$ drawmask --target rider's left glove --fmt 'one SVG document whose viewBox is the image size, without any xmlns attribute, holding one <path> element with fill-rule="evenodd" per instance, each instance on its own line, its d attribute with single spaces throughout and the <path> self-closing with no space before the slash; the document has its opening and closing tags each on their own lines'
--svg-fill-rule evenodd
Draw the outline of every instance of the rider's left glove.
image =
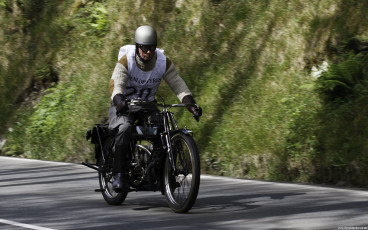
<svg viewBox="0 0 368 230">
<path fill-rule="evenodd" d="M 194 118 L 198 121 L 199 121 L 199 119 L 202 115 L 202 109 L 199 105 L 195 107 L 191 107 L 190 110 L 192 113 Z"/>
<path fill-rule="evenodd" d="M 200 106 L 196 105 L 194 98 L 190 95 L 186 95 L 182 100 L 182 103 L 187 104 L 187 109 L 192 113 L 194 118 L 198 121 L 199 121 L 199 119 L 202 115 L 202 108 Z"/>
</svg>

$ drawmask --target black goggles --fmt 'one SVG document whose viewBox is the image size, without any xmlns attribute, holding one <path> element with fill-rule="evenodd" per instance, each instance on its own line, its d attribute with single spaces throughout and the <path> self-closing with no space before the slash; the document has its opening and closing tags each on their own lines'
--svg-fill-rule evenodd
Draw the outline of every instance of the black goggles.
<svg viewBox="0 0 368 230">
<path fill-rule="evenodd" d="M 142 51 L 146 53 L 146 52 L 151 51 L 151 52 L 155 51 L 156 47 L 156 45 L 138 45 L 138 48 L 142 50 Z"/>
</svg>

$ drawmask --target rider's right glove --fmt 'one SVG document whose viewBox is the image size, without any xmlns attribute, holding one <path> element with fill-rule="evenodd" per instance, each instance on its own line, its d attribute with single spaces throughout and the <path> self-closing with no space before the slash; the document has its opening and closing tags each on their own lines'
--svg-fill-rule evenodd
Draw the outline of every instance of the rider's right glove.
<svg viewBox="0 0 368 230">
<path fill-rule="evenodd" d="M 119 113 L 123 113 L 127 111 L 128 110 L 128 106 L 124 96 L 121 94 L 116 94 L 113 99 L 113 102 L 116 107 L 117 114 Z"/>
</svg>

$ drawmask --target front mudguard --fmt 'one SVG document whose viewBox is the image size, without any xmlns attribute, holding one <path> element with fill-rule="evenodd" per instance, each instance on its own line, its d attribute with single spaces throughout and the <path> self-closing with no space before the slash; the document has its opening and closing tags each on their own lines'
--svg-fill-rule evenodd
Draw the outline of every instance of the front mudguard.
<svg viewBox="0 0 368 230">
<path fill-rule="evenodd" d="M 183 128 L 185 129 L 179 129 L 172 132 L 171 136 L 173 136 L 177 133 L 183 133 L 184 134 L 193 136 L 193 132 L 190 130 Z"/>
</svg>

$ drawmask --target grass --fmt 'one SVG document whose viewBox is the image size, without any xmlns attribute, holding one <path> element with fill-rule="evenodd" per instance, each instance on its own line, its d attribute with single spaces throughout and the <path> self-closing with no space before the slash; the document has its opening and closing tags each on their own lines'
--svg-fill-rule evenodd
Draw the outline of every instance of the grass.
<svg viewBox="0 0 368 230">
<path fill-rule="evenodd" d="M 0 57 L 2 67 L 0 73 L 2 131 L 11 126 L 13 131 L 6 134 L 8 139 L 5 154 L 27 157 L 68 161 L 93 160 L 92 148 L 84 139 L 84 131 L 94 123 L 106 120 L 108 106 L 107 85 L 116 62 L 119 47 L 128 43 L 132 43 L 136 27 L 143 24 L 151 24 L 157 29 L 159 36 L 159 45 L 174 63 L 182 77 L 187 83 L 205 113 L 198 124 L 185 110 L 174 113 L 181 123 L 194 130 L 196 140 L 200 150 L 203 172 L 214 174 L 263 179 L 309 182 L 326 182 L 336 183 L 339 178 L 350 183 L 366 185 L 366 181 L 359 179 L 366 175 L 364 155 L 366 133 L 362 130 L 342 128 L 352 124 L 342 122 L 350 114 L 328 110 L 317 92 L 313 90 L 315 78 L 311 76 L 311 69 L 325 61 L 336 64 L 345 59 L 343 45 L 353 37 L 368 40 L 366 15 L 367 3 L 352 1 L 220 1 L 124 1 L 106 0 L 101 1 L 55 1 L 52 5 L 43 7 L 42 16 L 32 17 L 31 24 L 23 21 L 24 15 L 1 11 L 0 16 L 7 19 L 15 33 L 11 34 L 9 29 L 0 29 L 1 43 L 5 52 Z M 29 84 L 18 86 L 25 80 L 30 81 L 38 75 L 49 77 L 51 70 L 57 73 L 58 81 L 46 92 L 40 92 L 42 98 L 35 107 L 26 106 L 17 111 L 15 122 L 7 119 L 19 105 L 10 96 L 11 92 L 24 90 Z M 178 101 L 164 82 L 158 92 L 170 104 Z M 337 117 L 333 122 L 336 132 L 346 131 L 332 138 L 325 139 L 331 127 L 325 123 L 332 114 Z M 352 117 L 355 127 L 366 125 L 365 113 L 363 109 Z M 344 105 L 343 111 L 358 111 L 364 104 L 365 97 L 361 97 L 356 103 Z M 356 138 L 347 142 L 350 147 L 344 147 L 336 154 L 332 154 L 341 140 L 353 133 Z M 334 156 L 340 156 L 352 167 L 344 168 L 334 164 L 340 160 Z M 31 55 L 23 69 L 19 68 L 23 55 Z M 22 51 L 21 37 L 25 37 L 26 51 Z M 352 174 L 349 178 L 341 176 L 349 168 Z M 59 9 L 56 14 L 50 14 L 52 7 Z M 19 55 L 9 55 L 14 48 Z M 38 41 L 36 51 L 31 47 Z M 336 170 L 342 172 L 334 177 Z M 9 76 L 22 76 L 13 79 Z M 9 79 L 8 88 L 4 85 Z M 353 152 L 358 155 L 352 159 Z"/>
</svg>

